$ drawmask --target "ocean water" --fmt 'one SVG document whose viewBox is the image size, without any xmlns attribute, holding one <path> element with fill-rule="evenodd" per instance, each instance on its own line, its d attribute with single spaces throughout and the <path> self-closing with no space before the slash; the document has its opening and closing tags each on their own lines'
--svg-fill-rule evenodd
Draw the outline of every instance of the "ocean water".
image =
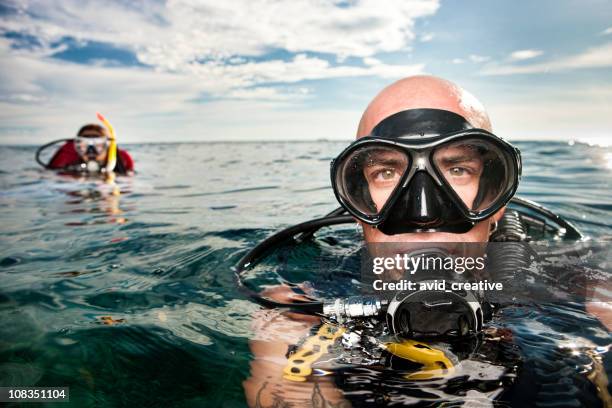
<svg viewBox="0 0 612 408">
<path fill-rule="evenodd" d="M 238 407 L 246 404 L 242 383 L 250 376 L 252 317 L 260 308 L 237 289 L 232 268 L 247 250 L 279 228 L 322 215 L 337 207 L 329 181 L 329 161 L 347 144 L 342 142 L 273 142 L 263 143 L 154 144 L 126 146 L 136 161 L 137 176 L 117 179 L 122 194 L 115 196 L 109 186 L 94 180 L 79 180 L 43 171 L 34 163 L 34 147 L 0 147 L 0 218 L 2 229 L 0 252 L 0 386 L 70 386 L 70 406 L 211 406 Z M 532 310 L 514 310 L 506 315 L 516 341 L 531 367 L 531 386 L 541 406 L 605 406 L 605 396 L 588 377 L 596 368 L 612 379 L 612 366 L 609 353 L 610 335 L 594 318 L 577 309 L 549 311 L 544 307 Z M 612 232 L 612 149 L 577 143 L 547 142 L 520 142 L 524 167 L 518 195 L 543 204 L 571 221 L 595 241 L 607 241 Z M 306 280 L 309 254 L 302 255 Z M 610 283 L 609 263 L 601 278 Z"/>
</svg>

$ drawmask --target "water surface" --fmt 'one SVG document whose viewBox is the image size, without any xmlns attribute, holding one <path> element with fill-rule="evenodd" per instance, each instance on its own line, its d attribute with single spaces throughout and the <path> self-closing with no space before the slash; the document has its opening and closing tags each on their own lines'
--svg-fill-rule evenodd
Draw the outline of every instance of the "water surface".
<svg viewBox="0 0 612 408">
<path fill-rule="evenodd" d="M 279 228 L 325 214 L 337 207 L 329 182 L 329 161 L 347 144 L 342 142 L 273 143 L 158 144 L 127 146 L 136 161 L 137 177 L 118 179 L 121 195 L 113 195 L 111 187 L 95 181 L 79 180 L 42 171 L 34 164 L 32 147 L 0 147 L 0 195 L 2 235 L 0 253 L 0 381 L 2 385 L 70 386 L 73 406 L 245 406 L 242 382 L 249 376 L 251 316 L 259 307 L 236 290 L 232 267 L 247 249 Z M 551 142 L 520 142 L 524 167 L 519 195 L 540 202 L 567 218 L 596 240 L 612 233 L 612 149 L 586 145 Z M 610 379 L 609 333 L 593 318 L 577 310 L 547 312 L 543 310 L 513 310 L 505 317 L 525 355 L 536 362 L 533 371 L 552 372 L 570 367 L 572 375 L 593 365 L 586 353 L 597 349 Z M 540 392 L 553 393 L 568 389 L 559 375 Z M 579 403 L 602 404 L 585 379 L 584 397 Z M 575 361 L 560 363 L 568 358 L 562 346 L 574 343 Z"/>
</svg>

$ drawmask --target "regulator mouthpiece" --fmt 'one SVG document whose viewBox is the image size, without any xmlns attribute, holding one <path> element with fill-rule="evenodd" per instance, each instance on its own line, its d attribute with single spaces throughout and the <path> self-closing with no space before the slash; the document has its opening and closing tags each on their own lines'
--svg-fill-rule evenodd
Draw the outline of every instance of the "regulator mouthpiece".
<svg viewBox="0 0 612 408">
<path fill-rule="evenodd" d="M 98 162 L 94 160 L 91 160 L 86 163 L 86 168 L 87 172 L 91 173 L 95 173 L 100 172 L 101 168 L 99 163 Z"/>
<path fill-rule="evenodd" d="M 413 292 L 399 292 L 390 302 L 386 312 L 386 321 L 391 333 L 413 338 L 418 337 L 462 337 L 472 335 L 481 331 L 485 317 L 483 305 L 472 291 L 447 291 L 425 290 Z"/>
</svg>

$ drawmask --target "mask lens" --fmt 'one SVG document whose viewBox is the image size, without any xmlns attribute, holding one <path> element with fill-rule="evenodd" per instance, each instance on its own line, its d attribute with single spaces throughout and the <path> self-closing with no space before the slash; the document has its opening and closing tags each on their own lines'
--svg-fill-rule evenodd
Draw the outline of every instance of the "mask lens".
<svg viewBox="0 0 612 408">
<path fill-rule="evenodd" d="M 85 155 L 88 145 L 86 141 L 82 139 L 76 139 L 75 142 L 75 148 L 79 154 L 80 155 Z"/>
<path fill-rule="evenodd" d="M 474 139 L 465 139 L 440 146 L 434 151 L 433 161 L 438 171 L 463 202 L 471 211 L 482 212 L 493 206 L 501 196 L 511 188 L 514 177 L 514 172 L 509 155 L 493 142 L 476 138 Z"/>
<path fill-rule="evenodd" d="M 336 187 L 342 198 L 359 211 L 367 215 L 374 215 L 380 212 L 392 193 L 399 183 L 409 165 L 409 159 L 405 153 L 395 148 L 377 145 L 359 147 L 344 157 L 337 167 L 335 178 Z"/>
<path fill-rule="evenodd" d="M 83 156 L 87 154 L 90 147 L 91 147 L 95 150 L 96 154 L 101 154 L 107 146 L 108 142 L 105 137 L 77 137 L 75 140 L 75 148 L 79 154 Z"/>
<path fill-rule="evenodd" d="M 104 149 L 105 149 L 106 145 L 105 141 L 103 140 L 99 140 L 95 142 L 94 145 L 95 148 L 99 155 Z"/>
</svg>

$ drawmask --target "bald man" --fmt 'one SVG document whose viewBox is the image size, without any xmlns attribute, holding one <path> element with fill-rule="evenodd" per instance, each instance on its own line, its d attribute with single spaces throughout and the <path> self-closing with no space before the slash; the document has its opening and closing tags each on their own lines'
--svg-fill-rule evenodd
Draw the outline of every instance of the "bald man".
<svg viewBox="0 0 612 408">
<path fill-rule="evenodd" d="M 361 117 L 355 141 L 336 158 L 332 166 L 332 184 L 338 201 L 362 225 L 365 241 L 369 243 L 400 242 L 450 242 L 483 243 L 487 241 L 516 190 L 520 173 L 520 156 L 516 149 L 491 133 L 491 124 L 485 109 L 474 96 L 451 82 L 431 76 L 414 76 L 397 81 L 381 91 L 370 103 Z M 251 363 L 251 376 L 243 383 L 249 406 L 350 406 L 328 376 L 309 378 L 307 382 L 289 381 L 282 376 L 287 364 L 287 351 L 310 335 L 312 327 L 321 321 L 313 316 L 298 315 L 278 310 L 260 310 L 254 317 L 254 336 L 250 343 L 254 357 Z M 302 298 L 283 285 L 266 291 L 265 296 L 284 302 Z"/>
<path fill-rule="evenodd" d="M 283 378 L 283 370 L 287 363 L 287 347 L 297 344 L 309 335 L 311 328 L 321 321 L 315 317 L 307 317 L 277 310 L 263 310 L 254 315 L 254 327 L 255 335 L 250 344 L 254 357 L 251 363 L 251 376 L 243 383 L 249 406 L 335 406 L 350 405 L 328 377 L 320 377 L 312 382 L 290 382 Z M 475 97 L 451 82 L 431 76 L 414 76 L 396 82 L 381 91 L 371 102 L 363 114 L 357 130 L 357 139 L 371 135 L 376 126 L 393 115 L 410 110 L 431 109 L 424 114 L 440 112 L 449 117 L 443 117 L 440 124 L 465 128 L 471 127 L 491 131 L 491 126 L 487 113 Z M 480 242 L 487 241 L 491 227 L 503 214 L 502 206 L 489 217 L 479 222 L 470 222 L 470 228 L 460 227 L 467 231 L 460 233 L 444 231 L 444 228 L 408 228 L 408 232 L 385 234 L 384 229 L 373 225 L 367 220 L 356 218 L 362 225 L 366 242 L 430 241 L 439 242 L 449 241 Z M 285 287 L 280 286 L 267 291 L 266 296 L 285 302 L 298 299 L 299 295 Z M 381 176 L 382 194 L 373 198 L 384 196 L 386 180 Z M 373 193 L 376 182 L 375 177 L 368 186 Z M 375 206 L 370 193 L 369 204 Z M 384 197 L 379 205 L 384 206 Z M 389 161 L 396 158 L 388 156 Z"/>
</svg>

